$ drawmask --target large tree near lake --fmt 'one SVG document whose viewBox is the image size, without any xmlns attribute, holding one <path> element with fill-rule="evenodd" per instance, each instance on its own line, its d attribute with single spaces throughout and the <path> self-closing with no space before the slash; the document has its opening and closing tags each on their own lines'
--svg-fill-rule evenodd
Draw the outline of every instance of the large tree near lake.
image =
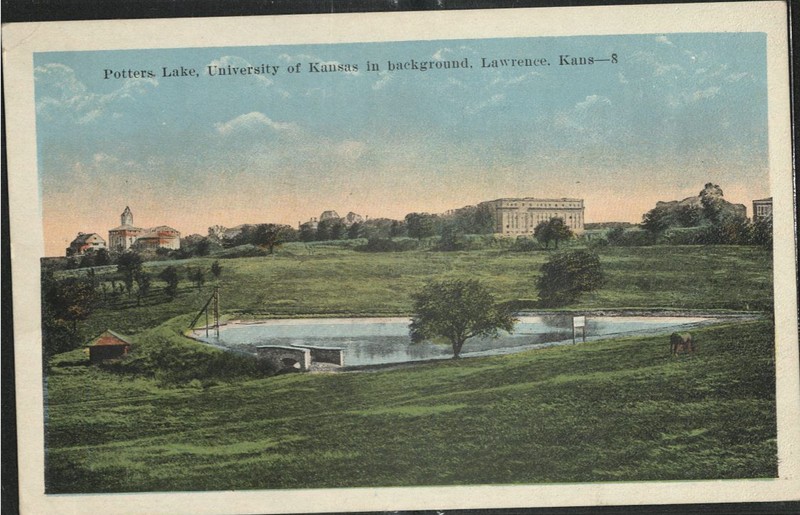
<svg viewBox="0 0 800 515">
<path fill-rule="evenodd" d="M 589 292 L 600 288 L 605 282 L 605 278 L 599 258 L 597 254 L 586 250 L 575 250 L 553 255 L 541 268 L 541 274 L 537 281 L 539 292 L 540 307 L 560 307 L 576 301 L 583 292 Z"/>
<path fill-rule="evenodd" d="M 412 296 L 414 302 L 413 307 L 415 314 L 410 325 L 410 335 L 413 342 L 417 343 L 428 340 L 444 339 L 451 344 L 454 358 L 458 358 L 465 342 L 470 338 L 478 336 L 496 338 L 501 330 L 511 332 L 516 321 L 508 310 L 498 305 L 490 292 L 477 280 L 450 279 L 430 282 L 420 291 Z"/>
</svg>

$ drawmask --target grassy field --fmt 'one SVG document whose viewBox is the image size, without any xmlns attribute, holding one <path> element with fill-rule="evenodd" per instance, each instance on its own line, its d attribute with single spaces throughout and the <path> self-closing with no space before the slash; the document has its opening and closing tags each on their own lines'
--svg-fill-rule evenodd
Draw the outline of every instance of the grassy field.
<svg viewBox="0 0 800 515">
<path fill-rule="evenodd" d="M 776 477 L 774 336 L 768 313 L 772 302 L 771 253 L 752 247 L 610 247 L 597 249 L 608 281 L 599 291 L 584 295 L 571 309 L 634 309 L 768 312 L 762 321 L 730 323 L 696 330 L 699 352 L 689 357 L 670 358 L 667 337 L 634 337 L 493 357 L 429 363 L 373 372 L 264 376 L 259 362 L 197 344 L 180 334 L 218 284 L 223 314 L 230 318 L 411 314 L 411 295 L 433 277 L 477 277 L 501 300 L 534 307 L 537 275 L 550 252 L 511 252 L 500 249 L 448 253 L 423 250 L 367 254 L 340 247 L 286 245 L 276 257 L 222 259 L 222 277 L 198 289 L 184 279 L 178 297 L 168 302 L 158 280 L 141 306 L 127 295 L 109 295 L 79 327 L 87 340 L 108 328 L 135 336 L 135 351 L 122 366 L 92 367 L 82 349 L 56 356 L 48 367 L 46 391 L 47 441 L 46 481 L 48 493 L 79 492 L 434 485 Z M 166 266 L 210 268 L 213 257 L 144 264 L 153 277 Z M 99 269 L 101 282 L 110 277 Z"/>
<path fill-rule="evenodd" d="M 502 301 L 523 300 L 522 305 L 531 305 L 538 295 L 535 285 L 539 270 L 550 254 L 546 251 L 526 252 L 491 250 L 460 252 L 415 251 L 396 253 L 362 253 L 335 247 L 318 247 L 311 255 L 301 246 L 286 245 L 277 256 L 220 260 L 223 270 L 219 283 L 222 311 L 235 318 L 342 315 L 405 315 L 411 312 L 410 294 L 418 290 L 432 277 L 477 277 Z M 759 248 L 737 246 L 656 246 L 652 247 L 606 247 L 598 250 L 607 279 L 604 288 L 580 298 L 574 309 L 654 308 L 750 311 L 767 309 L 772 303 L 772 282 L 771 253 Z M 141 307 L 125 295 L 104 303 L 81 326 L 82 334 L 88 339 L 108 328 L 127 334 L 135 334 L 179 315 L 197 312 L 211 293 L 213 280 L 199 290 L 184 280 L 179 297 L 168 302 L 161 291 L 165 284 L 155 279 L 153 290 Z M 186 261 L 147 263 L 145 269 L 155 275 L 168 265 L 210 268 L 213 259 L 199 258 Z"/>
<path fill-rule="evenodd" d="M 163 388 L 152 379 L 115 374 L 89 365 L 80 350 L 55 357 L 48 379 L 46 485 L 49 493 L 475 484 L 776 477 L 773 327 L 768 320 L 708 327 L 694 332 L 700 349 L 694 356 L 669 357 L 667 337 L 633 337 L 489 358 L 452 360 L 372 373 L 296 374 L 208 387 Z M 262 263 L 245 262 L 230 273 L 245 276 Z"/>
</svg>

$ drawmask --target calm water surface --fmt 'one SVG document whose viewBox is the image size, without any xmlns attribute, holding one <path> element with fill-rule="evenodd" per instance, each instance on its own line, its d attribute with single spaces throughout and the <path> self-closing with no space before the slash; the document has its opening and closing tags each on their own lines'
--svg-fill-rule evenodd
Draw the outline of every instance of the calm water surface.
<svg viewBox="0 0 800 515">
<path fill-rule="evenodd" d="M 199 330 L 196 334 L 203 341 L 226 348 L 255 354 L 257 345 L 304 345 L 341 348 L 345 349 L 345 365 L 350 366 L 403 362 L 452 357 L 452 350 L 449 345 L 430 343 L 411 344 L 408 331 L 409 318 L 342 318 L 338 319 L 307 319 L 271 320 L 256 324 L 233 324 L 220 328 L 220 338 L 206 338 Z M 504 332 L 496 339 L 473 338 L 466 342 L 462 355 L 469 356 L 506 354 L 525 350 L 572 343 L 572 317 L 557 315 L 553 316 L 521 316 L 512 335 Z M 707 322 L 709 318 L 690 317 L 588 317 L 586 331 L 587 342 L 613 335 L 625 335 L 662 333 Z M 578 329 L 578 341 L 582 340 Z"/>
</svg>

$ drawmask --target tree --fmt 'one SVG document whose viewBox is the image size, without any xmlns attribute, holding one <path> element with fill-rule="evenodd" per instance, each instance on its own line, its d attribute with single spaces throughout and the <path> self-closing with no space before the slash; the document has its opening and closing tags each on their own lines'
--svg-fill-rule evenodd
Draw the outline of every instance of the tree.
<svg viewBox="0 0 800 515">
<path fill-rule="evenodd" d="M 534 229 L 534 237 L 540 242 L 545 244 L 545 248 L 549 248 L 549 242 L 554 241 L 557 250 L 559 241 L 569 239 L 573 237 L 573 232 L 566 224 L 562 218 L 554 217 L 547 221 L 540 222 Z"/>
<path fill-rule="evenodd" d="M 658 206 L 643 215 L 641 226 L 648 231 L 654 234 L 658 234 L 667 229 L 671 226 L 671 212 L 666 206 Z"/>
<path fill-rule="evenodd" d="M 46 311 L 52 318 L 70 323 L 72 332 L 77 331 L 77 322 L 88 318 L 92 312 L 96 298 L 95 288 L 91 281 L 86 279 L 70 277 L 59 281 L 48 275 L 43 278 L 42 293 Z"/>
<path fill-rule="evenodd" d="M 677 223 L 684 227 L 695 227 L 700 225 L 703 220 L 703 209 L 697 205 L 691 204 L 687 204 L 678 207 L 675 216 Z"/>
<path fill-rule="evenodd" d="M 219 262 L 218 260 L 217 260 L 212 263 L 211 268 L 211 272 L 215 279 L 219 279 L 221 275 L 222 271 L 222 267 Z"/>
<path fill-rule="evenodd" d="M 453 350 L 453 358 L 458 358 L 465 342 L 470 338 L 478 336 L 496 338 L 500 329 L 511 332 L 516 321 L 510 312 L 497 304 L 489 291 L 476 280 L 451 279 L 430 282 L 420 291 L 412 296 L 415 314 L 409 327 L 412 341 L 418 343 L 427 340 L 442 338 L 449 342 Z"/>
<path fill-rule="evenodd" d="M 145 273 L 140 271 L 135 278 L 137 285 L 137 306 L 141 304 L 141 300 L 148 295 L 151 285 L 151 279 L 149 275 Z"/>
<path fill-rule="evenodd" d="M 342 238 L 346 233 L 346 227 L 341 218 L 329 218 L 319 222 L 317 227 L 316 240 L 318 241 L 337 240 Z"/>
<path fill-rule="evenodd" d="M 752 226 L 748 219 L 744 216 L 727 213 L 718 215 L 717 230 L 719 234 L 719 243 L 733 245 L 740 245 L 749 244 L 752 240 Z"/>
<path fill-rule="evenodd" d="M 427 237 L 433 236 L 434 232 L 434 219 L 433 215 L 426 213 L 409 213 L 405 218 L 405 223 L 407 230 L 408 236 L 420 240 Z"/>
<path fill-rule="evenodd" d="M 211 245 L 210 241 L 206 238 L 202 238 L 202 239 L 198 241 L 196 245 L 194 250 L 194 254 L 198 256 L 206 256 L 209 254 Z"/>
<path fill-rule="evenodd" d="M 176 267 L 172 266 L 168 266 L 159 273 L 158 277 L 166 283 L 165 292 L 170 299 L 174 299 L 177 294 L 180 277 Z"/>
<path fill-rule="evenodd" d="M 274 254 L 274 250 L 285 242 L 284 233 L 288 226 L 275 224 L 269 224 L 261 224 L 257 225 L 252 236 L 252 243 L 263 248 L 266 248 L 270 255 Z"/>
<path fill-rule="evenodd" d="M 54 278 L 52 270 L 45 270 L 42 274 L 41 294 L 42 306 L 42 342 L 44 359 L 45 363 L 53 355 L 71 350 L 79 344 L 79 337 L 74 329 L 75 323 L 70 324 L 63 318 L 67 313 L 63 284 Z"/>
<path fill-rule="evenodd" d="M 756 222 L 753 223 L 751 241 L 753 244 L 762 246 L 768 249 L 772 249 L 773 245 L 773 225 L 772 216 L 759 218 Z"/>
<path fill-rule="evenodd" d="M 190 268 L 187 275 L 192 282 L 194 282 L 198 289 L 201 289 L 205 282 L 205 274 L 202 268 Z"/>
<path fill-rule="evenodd" d="M 354 222 L 347 230 L 347 239 L 357 239 L 361 237 L 363 227 L 363 223 L 359 222 Z"/>
<path fill-rule="evenodd" d="M 89 253 L 84 254 L 80 260 L 78 267 L 81 268 L 89 268 L 95 266 L 95 259 L 93 253 L 89 252 Z"/>
<path fill-rule="evenodd" d="M 438 247 L 441 251 L 454 251 L 463 250 L 467 244 L 466 239 L 464 235 L 455 224 L 446 224 L 442 229 L 442 231 Z"/>
<path fill-rule="evenodd" d="M 391 223 L 388 236 L 391 238 L 406 236 L 407 234 L 407 230 L 405 222 L 394 220 Z"/>
<path fill-rule="evenodd" d="M 124 283 L 129 295 L 131 294 L 133 285 L 136 277 L 142 271 L 142 258 L 138 253 L 129 251 L 120 255 L 117 261 L 117 271 L 122 274 Z"/>
<path fill-rule="evenodd" d="M 299 236 L 300 241 L 306 242 L 310 242 L 315 240 L 316 234 L 315 230 L 310 223 L 300 225 Z"/>
<path fill-rule="evenodd" d="M 453 220 L 463 234 L 490 234 L 494 232 L 495 226 L 495 218 L 489 205 L 483 204 L 476 206 L 469 206 L 456 210 L 453 216 Z"/>
<path fill-rule="evenodd" d="M 713 223 L 717 223 L 719 220 L 719 216 L 725 203 L 722 190 L 718 185 L 711 183 L 706 183 L 703 190 L 699 194 L 700 199 L 704 215 L 706 219 Z"/>
<path fill-rule="evenodd" d="M 595 290 L 604 284 L 604 274 L 597 254 L 584 250 L 576 250 L 553 255 L 541 268 L 541 275 L 537 282 L 541 307 L 554 307 L 566 305 L 577 300 L 581 293 Z"/>
<path fill-rule="evenodd" d="M 621 226 L 617 226 L 611 228 L 606 234 L 606 238 L 609 244 L 616 245 L 620 243 L 623 237 L 624 230 Z"/>
<path fill-rule="evenodd" d="M 102 248 L 95 251 L 94 262 L 94 266 L 103 266 L 111 264 L 111 259 L 107 249 Z"/>
</svg>

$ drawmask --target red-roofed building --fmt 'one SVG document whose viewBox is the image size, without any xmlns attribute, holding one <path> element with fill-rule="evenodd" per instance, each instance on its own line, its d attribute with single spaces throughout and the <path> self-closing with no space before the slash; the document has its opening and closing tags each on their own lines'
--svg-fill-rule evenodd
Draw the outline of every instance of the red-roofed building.
<svg viewBox="0 0 800 515">
<path fill-rule="evenodd" d="M 121 358 L 128 354 L 132 345 L 129 339 L 110 330 L 106 330 L 87 345 L 89 350 L 90 360 L 93 363 L 100 363 L 106 360 L 112 360 Z"/>
<path fill-rule="evenodd" d="M 180 248 L 180 233 L 175 229 L 165 225 L 147 229 L 145 233 L 137 238 L 134 245 L 136 248 L 147 249 L 167 248 L 176 250 Z"/>
<path fill-rule="evenodd" d="M 66 257 L 73 256 L 83 255 L 89 252 L 93 252 L 102 249 L 106 249 L 106 242 L 96 233 L 78 233 L 77 237 L 72 241 L 70 245 L 66 250 Z"/>
</svg>

